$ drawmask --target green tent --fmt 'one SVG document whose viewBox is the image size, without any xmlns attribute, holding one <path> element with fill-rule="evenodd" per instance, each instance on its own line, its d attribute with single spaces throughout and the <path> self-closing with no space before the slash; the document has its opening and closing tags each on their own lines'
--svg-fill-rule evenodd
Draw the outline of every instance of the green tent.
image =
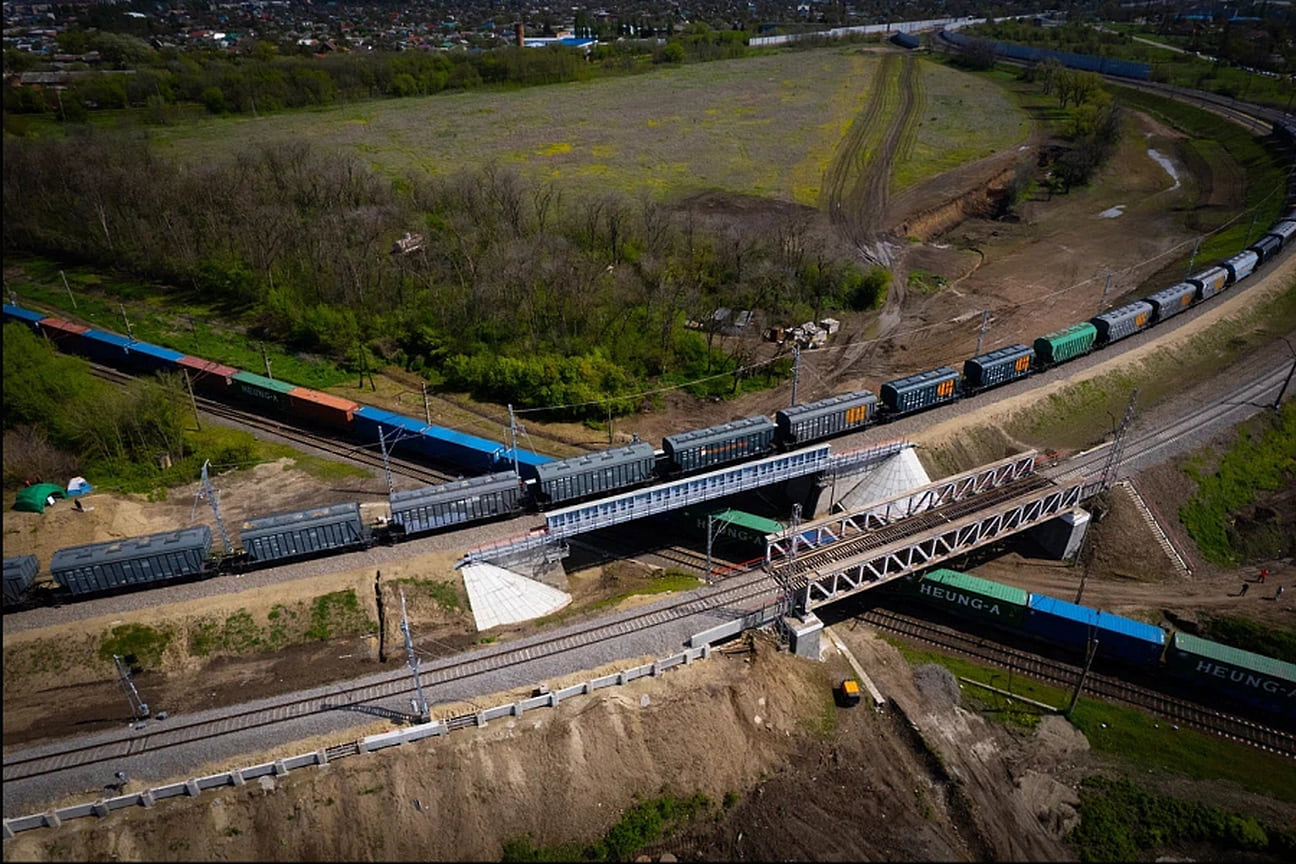
<svg viewBox="0 0 1296 864">
<path fill-rule="evenodd" d="M 66 492 L 60 485 L 51 483 L 39 483 L 22 488 L 17 494 L 14 509 L 20 511 L 28 512 L 43 513 L 45 508 L 47 499 L 52 496 L 58 499 L 66 498 Z"/>
</svg>

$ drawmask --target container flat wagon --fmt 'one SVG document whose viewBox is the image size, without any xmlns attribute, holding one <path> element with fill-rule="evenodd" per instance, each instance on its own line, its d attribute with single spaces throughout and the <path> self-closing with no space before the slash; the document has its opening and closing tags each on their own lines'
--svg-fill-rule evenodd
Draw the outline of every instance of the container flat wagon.
<svg viewBox="0 0 1296 864">
<path fill-rule="evenodd" d="M 1175 632 L 1166 654 L 1167 668 L 1172 676 L 1212 692 L 1222 692 L 1241 702 L 1277 712 L 1289 718 L 1296 718 L 1296 665 L 1180 632 Z"/>
<path fill-rule="evenodd" d="M 246 520 L 240 528 L 240 540 L 249 561 L 260 563 L 301 558 L 337 550 L 363 548 L 369 544 L 370 536 L 369 531 L 362 521 L 358 501 L 323 507 L 273 514 Z"/>
<path fill-rule="evenodd" d="M 1031 594 L 1024 631 L 1054 643 L 1069 645 L 1084 653 L 1093 638 L 1098 644 L 1096 656 L 1120 661 L 1143 667 L 1156 667 L 1165 649 L 1165 633 L 1161 628 L 1131 619 L 1039 594 Z"/>
<path fill-rule="evenodd" d="M 877 412 L 878 398 L 869 390 L 860 390 L 777 411 L 775 417 L 778 437 L 784 446 L 793 447 L 801 443 L 833 436 L 866 426 L 874 421 Z"/>
<path fill-rule="evenodd" d="M 411 490 L 398 491 L 392 494 L 390 500 L 393 522 L 401 527 L 406 535 L 412 535 L 457 524 L 515 514 L 521 511 L 522 488 L 519 475 L 511 471 L 507 471 Z"/>
<path fill-rule="evenodd" d="M 240 370 L 205 359 L 189 356 L 184 356 L 176 362 L 177 368 L 187 375 L 193 388 L 198 392 L 218 397 L 226 395 L 232 386 L 232 379 Z"/>
<path fill-rule="evenodd" d="M 900 581 L 897 586 L 903 594 L 956 615 L 1018 630 L 1024 623 L 1028 608 L 1028 593 L 1022 589 L 946 569 L 937 569 L 927 573 L 920 578 L 907 578 Z"/>
<path fill-rule="evenodd" d="M 296 389 L 295 385 L 245 371 L 238 371 L 230 377 L 230 393 L 246 404 L 279 414 L 288 413 L 292 407 L 287 394 Z"/>
<path fill-rule="evenodd" d="M 312 421 L 339 431 L 349 432 L 353 421 L 353 414 L 360 406 L 351 400 L 303 387 L 296 387 L 288 392 L 287 396 L 290 408 L 294 413 L 308 418 Z"/>
<path fill-rule="evenodd" d="M 145 342 L 134 341 L 126 346 L 126 359 L 129 366 L 138 371 L 148 373 L 155 373 L 176 370 L 179 361 L 185 356 L 180 352 Z"/>
<path fill-rule="evenodd" d="M 89 328 L 81 336 L 81 352 L 94 362 L 119 368 L 131 365 L 127 362 L 128 348 L 132 340 L 114 333 Z"/>
<path fill-rule="evenodd" d="M 7 303 L 3 303 L 3 319 L 5 323 L 16 322 L 25 326 L 34 333 L 40 334 L 39 322 L 47 316 L 40 313 Z"/>
</svg>

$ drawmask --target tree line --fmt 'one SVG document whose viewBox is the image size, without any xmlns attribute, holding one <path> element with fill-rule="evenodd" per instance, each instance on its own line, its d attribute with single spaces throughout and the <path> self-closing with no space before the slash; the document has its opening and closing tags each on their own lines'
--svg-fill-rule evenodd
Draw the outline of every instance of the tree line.
<svg viewBox="0 0 1296 864">
<path fill-rule="evenodd" d="M 129 490 L 149 491 L 166 464 L 177 467 L 192 451 L 184 431 L 183 387 L 178 381 L 138 379 L 124 389 L 92 376 L 85 361 L 59 353 L 20 324 L 7 324 L 3 332 L 4 484 L 12 487 L 35 477 L 62 482 L 75 473 L 92 473 L 99 478 L 114 478 Z"/>
<path fill-rule="evenodd" d="M 618 415 L 641 407 L 628 397 L 649 382 L 682 382 L 733 371 L 709 387 L 738 389 L 755 340 L 728 338 L 711 314 L 718 308 L 763 310 L 780 320 L 816 319 L 834 310 L 874 308 L 884 297 L 889 273 L 863 270 L 814 239 L 809 211 L 786 216 L 768 232 L 711 227 L 690 208 L 616 195 L 582 195 L 493 166 L 448 177 L 381 177 L 355 160 L 300 143 L 248 148 L 226 159 L 185 166 L 157 156 L 146 137 L 77 127 L 65 140 L 5 139 L 3 164 L 3 247 L 109 268 L 169 285 L 251 322 L 253 334 L 359 369 L 371 356 L 422 373 L 435 384 L 537 408 L 612 399 Z M 410 232 L 424 237 L 417 251 L 393 253 L 393 241 Z M 610 406 L 590 405 L 564 412 L 563 417 L 604 418 Z"/>
<path fill-rule="evenodd" d="M 51 113 L 64 122 L 82 122 L 91 110 L 145 108 L 145 119 L 157 123 L 174 123 L 177 106 L 198 105 L 213 113 L 255 114 L 379 98 L 401 98 L 488 86 L 534 86 L 646 71 L 659 64 L 699 62 L 745 56 L 747 34 L 740 31 L 713 31 L 703 25 L 663 43 L 633 41 L 600 43 L 587 55 L 577 48 L 554 45 L 541 50 L 511 46 L 482 51 L 337 52 L 320 55 L 282 54 L 274 42 L 256 42 L 243 51 L 156 49 L 137 37 L 114 33 L 87 34 L 81 47 L 99 52 L 108 71 L 76 73 L 65 90 L 49 90 L 37 85 L 5 87 L 3 106 L 7 114 Z M 5 55 L 5 71 L 21 71 L 34 65 L 30 54 L 9 50 Z"/>
</svg>

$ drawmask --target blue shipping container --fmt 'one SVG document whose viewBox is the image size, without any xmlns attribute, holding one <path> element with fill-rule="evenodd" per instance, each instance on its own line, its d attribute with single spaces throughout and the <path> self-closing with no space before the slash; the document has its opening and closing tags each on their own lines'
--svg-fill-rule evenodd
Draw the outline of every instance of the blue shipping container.
<svg viewBox="0 0 1296 864">
<path fill-rule="evenodd" d="M 38 322 L 47 316 L 45 314 L 32 311 L 19 306 L 3 303 L 3 316 L 5 323 L 15 321 L 26 325 L 35 332 L 39 333 Z"/>
<path fill-rule="evenodd" d="M 1057 644 L 1069 644 L 1081 652 L 1085 651 L 1091 638 L 1098 640 L 1097 656 L 1149 667 L 1157 666 L 1165 646 L 1165 633 L 1161 628 L 1131 619 L 1038 594 L 1031 594 L 1025 629 L 1030 633 Z"/>
<path fill-rule="evenodd" d="M 178 361 L 185 357 L 183 353 L 144 342 L 133 342 L 128 347 L 128 362 L 134 367 L 141 370 L 151 372 L 176 370 Z"/>
<path fill-rule="evenodd" d="M 92 360 L 117 368 L 121 368 L 127 364 L 127 349 L 132 340 L 124 336 L 106 331 L 91 329 L 84 333 L 82 339 L 82 349 Z"/>
</svg>

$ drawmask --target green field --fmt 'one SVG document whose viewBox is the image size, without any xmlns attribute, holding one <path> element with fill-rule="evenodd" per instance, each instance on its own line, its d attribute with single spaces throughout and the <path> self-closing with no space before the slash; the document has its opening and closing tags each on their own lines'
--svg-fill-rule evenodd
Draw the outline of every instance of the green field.
<svg viewBox="0 0 1296 864">
<path fill-rule="evenodd" d="M 856 49 L 832 48 L 662 69 L 645 75 L 498 92 L 449 93 L 428 97 L 381 101 L 258 118 L 220 117 L 151 131 L 161 151 L 190 162 L 217 159 L 245 145 L 302 141 L 354 154 L 388 177 L 420 172 L 442 175 L 495 163 L 535 178 L 560 180 L 606 192 L 643 192 L 665 199 L 706 190 L 720 190 L 813 204 L 833 150 L 866 101 L 879 60 Z M 926 61 L 921 66 L 926 106 L 910 157 L 895 168 L 901 187 L 1022 141 L 1027 121 L 1002 91 L 984 80 Z"/>
</svg>

